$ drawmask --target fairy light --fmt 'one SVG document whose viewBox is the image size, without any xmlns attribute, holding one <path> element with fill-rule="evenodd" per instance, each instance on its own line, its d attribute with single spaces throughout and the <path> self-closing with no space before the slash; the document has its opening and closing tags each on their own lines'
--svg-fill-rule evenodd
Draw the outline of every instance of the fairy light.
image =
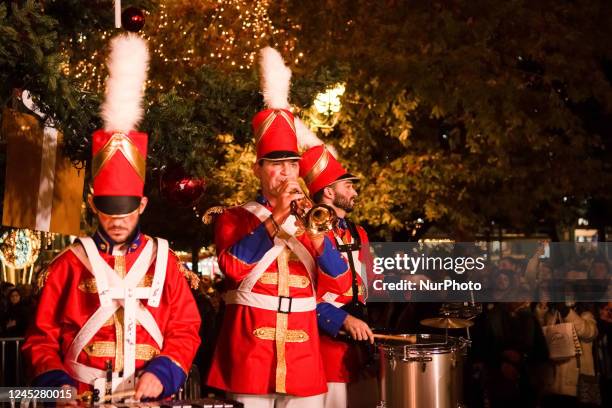
<svg viewBox="0 0 612 408">
<path fill-rule="evenodd" d="M 211 65 L 226 70 L 247 70 L 253 67 L 259 50 L 265 46 L 270 45 L 277 47 L 286 58 L 296 64 L 303 62 L 304 54 L 297 51 L 297 40 L 295 36 L 300 27 L 291 21 L 289 17 L 284 17 L 283 29 L 277 28 L 270 17 L 269 10 L 273 0 L 217 0 L 213 2 L 201 0 L 167 0 L 161 2 L 155 14 L 146 13 L 146 25 L 141 35 L 148 40 L 151 54 L 153 81 L 147 81 L 147 85 L 159 90 L 185 85 L 177 78 L 164 74 L 175 72 L 177 64 L 186 68 L 195 68 L 205 65 Z M 63 74 L 79 80 L 85 90 L 97 92 L 102 90 L 107 72 L 105 66 L 106 49 L 100 46 L 100 42 L 105 43 L 118 32 L 110 29 L 99 31 L 90 35 L 77 35 L 75 40 L 66 44 L 65 63 L 62 67 Z M 94 52 L 76 61 L 74 55 L 86 55 L 88 51 L 96 47 L 102 49 Z M 163 76 L 155 76 L 156 71 Z M 198 19 L 197 25 L 192 19 Z"/>
</svg>

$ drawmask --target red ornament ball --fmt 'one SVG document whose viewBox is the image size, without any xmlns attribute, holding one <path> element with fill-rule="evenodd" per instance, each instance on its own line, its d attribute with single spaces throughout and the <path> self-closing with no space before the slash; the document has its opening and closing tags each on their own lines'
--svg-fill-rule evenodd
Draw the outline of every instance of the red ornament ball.
<svg viewBox="0 0 612 408">
<path fill-rule="evenodd" d="M 136 32 L 140 31 L 143 27 L 145 23 L 145 17 L 143 11 L 135 7 L 129 7 L 124 9 L 121 16 L 121 22 L 123 27 L 128 31 L 132 32 Z"/>
<path fill-rule="evenodd" d="M 197 203 L 204 194 L 206 187 L 206 181 L 202 178 L 195 178 L 189 175 L 181 168 L 172 168 L 164 173 L 161 178 L 161 183 L 160 187 L 163 197 L 175 205 L 183 207 L 190 207 Z"/>
</svg>

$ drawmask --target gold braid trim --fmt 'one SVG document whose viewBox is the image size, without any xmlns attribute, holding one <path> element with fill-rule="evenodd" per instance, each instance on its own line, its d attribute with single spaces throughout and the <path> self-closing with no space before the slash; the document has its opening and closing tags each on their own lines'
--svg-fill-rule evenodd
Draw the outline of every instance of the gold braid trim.
<svg viewBox="0 0 612 408">
<path fill-rule="evenodd" d="M 363 285 L 359 283 L 358 288 L 358 295 L 361 296 L 365 294 L 365 289 Z M 344 296 L 346 296 L 351 297 L 353 294 L 353 290 L 351 286 L 343 295 Z"/>
<path fill-rule="evenodd" d="M 226 207 L 222 206 L 214 206 L 208 209 L 207 209 L 202 218 L 203 223 L 206 225 L 210 225 L 216 218 L 216 217 L 220 215 L 225 211 Z"/>
<path fill-rule="evenodd" d="M 106 143 L 92 158 L 92 172 L 94 179 L 102 169 L 114 156 L 117 152 L 121 152 L 124 157 L 128 162 L 142 181 L 144 182 L 146 171 L 146 158 L 143 156 L 129 136 L 120 132 L 116 132 L 112 136 Z"/>
<path fill-rule="evenodd" d="M 307 288 L 310 284 L 310 280 L 308 277 L 299 275 L 289 274 L 288 281 L 289 287 L 300 288 Z M 273 272 L 266 272 L 259 278 L 259 282 L 263 284 L 278 285 L 278 274 Z"/>
<path fill-rule="evenodd" d="M 116 343 L 113 341 L 98 341 L 89 344 L 83 348 L 83 351 L 91 357 L 115 357 L 116 347 Z M 160 351 L 157 347 L 147 344 L 136 344 L 136 359 L 147 361 L 158 355 Z"/>
<path fill-rule="evenodd" d="M 188 283 L 191 289 L 195 290 L 199 288 L 200 282 L 200 277 L 192 271 L 186 268 L 181 261 L 179 256 L 171 249 L 168 251 L 176 258 L 177 266 L 180 273 L 184 276 Z"/>
<path fill-rule="evenodd" d="M 311 169 L 303 178 L 306 184 L 311 184 L 327 167 L 330 160 L 329 153 L 324 145 L 324 147 L 320 157 L 317 160 Z"/>
<path fill-rule="evenodd" d="M 287 372 L 286 349 L 285 343 L 287 339 L 288 325 L 288 314 L 277 312 L 276 314 L 275 341 L 277 362 L 276 360 L 275 391 L 278 393 L 286 393 L 286 380 Z M 277 258 L 278 272 L 278 296 L 282 296 L 286 297 L 290 296 L 289 283 L 289 277 L 290 271 L 288 263 L 290 250 L 285 248 Z"/>
<path fill-rule="evenodd" d="M 300 343 L 308 341 L 310 338 L 308 334 L 303 330 L 287 330 L 286 335 L 285 341 L 292 343 Z M 253 335 L 258 338 L 264 340 L 276 340 L 276 328 L 272 327 L 261 327 L 253 330 Z"/>
<path fill-rule="evenodd" d="M 91 277 L 83 280 L 78 284 L 78 289 L 84 292 L 93 294 L 97 293 L 97 287 L 95 278 Z M 138 287 L 149 287 L 152 285 L 153 277 L 151 274 L 146 274 L 141 280 L 138 285 Z"/>
<path fill-rule="evenodd" d="M 119 372 L 123 370 L 124 366 L 124 310 L 122 306 L 114 313 L 114 321 L 116 341 L 115 346 L 115 364 L 114 371 Z M 115 256 L 114 270 L 119 277 L 123 278 L 126 274 L 126 260 L 125 256 Z"/>
<path fill-rule="evenodd" d="M 177 266 L 179 270 L 183 275 L 187 281 L 190 287 L 190 288 L 195 290 L 198 289 L 200 283 L 200 279 L 197 274 L 196 274 L 192 271 L 184 267 L 184 265 L 179 261 L 181 260 L 177 261 Z"/>
<path fill-rule="evenodd" d="M 38 288 L 39 292 L 45 284 L 48 278 L 49 272 L 49 266 L 45 267 L 45 269 L 44 267 L 38 275 L 36 281 L 36 287 Z"/>
</svg>

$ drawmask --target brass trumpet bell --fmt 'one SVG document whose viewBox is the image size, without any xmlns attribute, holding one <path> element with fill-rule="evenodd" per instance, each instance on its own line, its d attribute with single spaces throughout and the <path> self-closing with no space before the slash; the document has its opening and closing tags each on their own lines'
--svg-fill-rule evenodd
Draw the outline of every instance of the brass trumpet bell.
<svg viewBox="0 0 612 408">
<path fill-rule="evenodd" d="M 299 200 L 295 200 L 291 202 L 291 213 L 296 216 L 309 233 L 315 235 L 328 232 L 334 229 L 338 221 L 338 218 L 334 210 L 331 206 L 324 204 L 313 205 L 312 201 L 307 198 Z"/>
<path fill-rule="evenodd" d="M 329 232 L 334 229 L 338 221 L 338 218 L 333 208 L 325 204 L 318 204 L 313 207 L 307 212 L 305 225 L 311 234 L 317 234 Z"/>
</svg>

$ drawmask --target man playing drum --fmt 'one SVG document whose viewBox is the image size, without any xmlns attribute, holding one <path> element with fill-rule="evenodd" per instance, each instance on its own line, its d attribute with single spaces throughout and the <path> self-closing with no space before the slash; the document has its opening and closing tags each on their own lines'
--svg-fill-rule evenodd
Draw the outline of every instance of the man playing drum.
<svg viewBox="0 0 612 408">
<path fill-rule="evenodd" d="M 27 360 L 31 363 L 35 377 L 33 385 L 51 387 L 75 387 L 74 394 L 89 391 L 94 387 L 106 394 L 133 395 L 136 399 L 166 397 L 178 391 L 185 380 L 200 341 L 198 334 L 200 319 L 196 305 L 185 278 L 189 276 L 175 255 L 169 250 L 167 241 L 145 235 L 139 230 L 139 218 L 148 203 L 143 194 L 148 135 L 133 130 L 142 117 L 141 102 L 148 60 L 147 44 L 134 34 L 115 38 L 112 42 L 106 98 L 101 110 L 105 127 L 93 134 L 93 197 L 89 196 L 89 203 L 98 220 L 98 229 L 92 237 L 82 237 L 53 260 L 40 282 L 44 285 L 34 323 L 27 335 L 23 348 Z"/>
<path fill-rule="evenodd" d="M 323 332 L 321 336 L 321 351 L 325 367 L 328 389 L 325 399 L 325 408 L 343 408 L 347 406 L 347 383 L 355 380 L 360 368 L 360 360 L 357 345 L 336 338 L 341 328 L 355 340 L 369 340 L 372 344 L 374 340 L 372 331 L 364 320 L 365 316 L 366 268 L 362 267 L 369 258 L 366 250 L 368 238 L 364 229 L 345 218 L 353 209 L 357 195 L 353 184 L 358 178 L 348 173 L 325 145 L 317 145 L 304 152 L 300 161 L 300 175 L 306 183 L 315 204 L 325 204 L 332 207 L 338 217 L 337 227 L 328 232 L 328 236 L 348 261 L 351 271 L 351 286 L 346 292 L 336 292 L 322 282 L 318 285 L 318 292 L 324 301 L 317 305 L 317 312 L 319 327 Z"/>
</svg>

